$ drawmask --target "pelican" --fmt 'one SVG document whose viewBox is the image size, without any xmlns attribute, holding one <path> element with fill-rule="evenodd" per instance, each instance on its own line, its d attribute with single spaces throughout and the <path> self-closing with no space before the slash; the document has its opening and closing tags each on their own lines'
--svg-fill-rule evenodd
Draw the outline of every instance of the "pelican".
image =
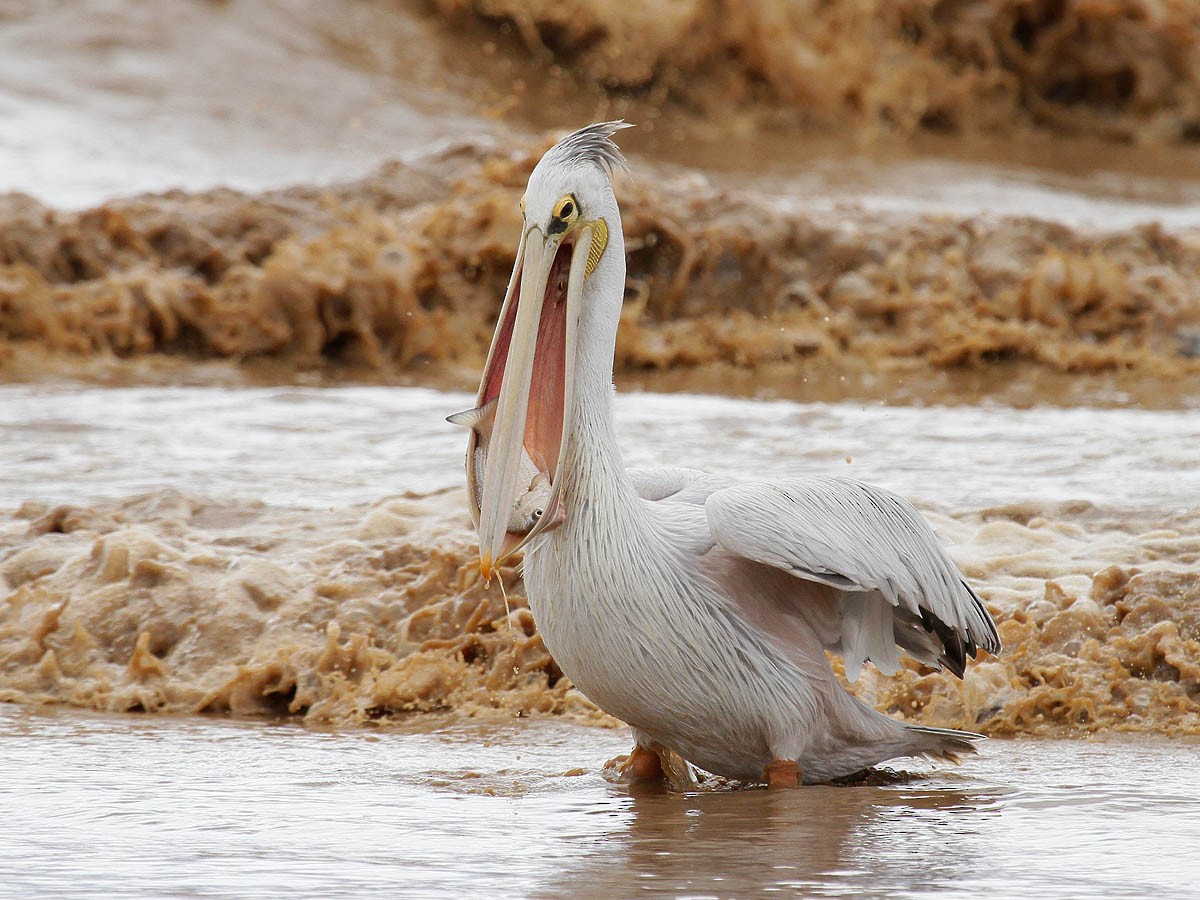
<svg viewBox="0 0 1200 900">
<path fill-rule="evenodd" d="M 896 757 L 923 756 L 953 760 L 975 750 L 978 734 L 900 723 L 861 703 L 839 684 L 825 651 L 841 655 L 851 682 L 867 662 L 895 675 L 902 651 L 925 665 L 963 675 L 967 657 L 1001 650 L 996 627 L 982 601 L 938 544 L 931 527 L 907 501 L 883 489 L 842 477 L 803 476 L 772 481 L 731 479 L 687 468 L 625 469 L 614 433 L 612 380 L 614 349 L 627 272 L 621 220 L 612 184 L 614 169 L 627 167 L 613 136 L 625 122 L 592 123 L 554 145 L 533 169 L 521 205 L 524 225 L 474 409 L 449 418 L 470 428 L 466 465 L 470 507 L 479 535 L 481 574 L 489 582 L 500 565 L 522 549 L 528 602 L 548 649 L 574 685 L 602 709 L 631 725 L 635 745 L 622 770 L 629 780 L 665 778 L 679 760 L 726 778 L 784 788 L 842 777 Z"/>
</svg>

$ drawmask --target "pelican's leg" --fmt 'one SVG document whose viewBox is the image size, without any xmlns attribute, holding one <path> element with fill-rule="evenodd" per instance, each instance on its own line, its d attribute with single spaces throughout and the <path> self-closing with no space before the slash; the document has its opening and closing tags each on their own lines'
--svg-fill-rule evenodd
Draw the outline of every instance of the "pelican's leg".
<svg viewBox="0 0 1200 900">
<path fill-rule="evenodd" d="M 634 781 L 655 781 L 664 780 L 666 776 L 658 746 L 654 743 L 648 747 L 638 743 L 634 748 L 626 761 L 621 767 L 622 776 Z"/>
<path fill-rule="evenodd" d="M 685 758 L 641 732 L 634 730 L 635 746 L 628 756 L 619 756 L 607 762 L 604 767 L 605 776 L 611 781 L 635 784 L 659 784 L 676 791 L 688 791 L 697 789 L 703 778 Z"/>
<path fill-rule="evenodd" d="M 802 774 L 799 766 L 796 761 L 785 759 L 775 759 L 765 767 L 763 778 L 767 785 L 768 789 L 792 789 L 800 787 L 802 782 Z"/>
<path fill-rule="evenodd" d="M 612 779 L 622 782 L 640 782 L 667 781 L 668 777 L 663 762 L 663 755 L 666 751 L 655 742 L 636 739 L 635 746 L 629 755 L 616 757 L 605 764 L 604 769 Z"/>
</svg>

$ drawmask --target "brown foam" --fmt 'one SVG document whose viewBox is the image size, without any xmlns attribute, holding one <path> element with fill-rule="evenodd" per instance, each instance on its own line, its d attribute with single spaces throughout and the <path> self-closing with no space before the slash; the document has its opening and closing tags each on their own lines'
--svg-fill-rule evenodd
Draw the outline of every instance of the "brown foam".
<svg viewBox="0 0 1200 900">
<path fill-rule="evenodd" d="M 99 709 L 303 716 L 307 721 L 351 723 L 382 715 L 445 709 L 569 714 L 590 722 L 604 718 L 573 691 L 546 653 L 522 597 L 513 596 L 508 615 L 497 585 L 485 589 L 470 558 L 470 537 L 448 522 L 464 513 L 456 497 L 396 497 L 344 514 L 304 514 L 246 506 L 222 506 L 166 490 L 130 500 L 80 508 L 28 505 L 5 521 L 2 573 L 8 597 L 0 630 L 0 698 L 25 702 L 66 703 Z"/>
<path fill-rule="evenodd" d="M 569 685 L 540 641 L 516 571 L 504 569 L 510 613 L 497 586 L 482 586 L 459 492 L 391 497 L 369 506 L 330 512 L 292 511 L 248 503 L 217 503 L 167 490 L 120 501 L 51 508 L 31 503 L 0 519 L 0 575 L 7 600 L 0 612 L 0 699 L 30 703 L 63 703 L 95 709 L 298 716 L 309 722 L 344 724 L 439 710 L 479 716 L 567 715 L 588 723 L 615 724 Z M 1106 729 L 1200 734 L 1200 545 L 1195 514 L 1157 523 L 1098 511 L 1089 505 L 1027 506 L 949 517 L 931 512 L 957 560 L 985 596 L 998 621 L 1006 651 L 971 664 L 964 682 L 909 664 L 893 679 L 868 668 L 851 689 L 875 706 L 909 721 L 978 730 L 995 735 L 1093 732 Z"/>
<path fill-rule="evenodd" d="M 629 256 L 629 283 L 616 357 L 617 374 L 642 378 L 680 374 L 731 382 L 761 372 L 766 383 L 852 379 L 929 380 L 931 373 L 995 373 L 993 388 L 1010 390 L 1014 370 L 1156 380 L 1164 402 L 1194 389 L 1200 377 L 1200 235 L 1148 225 L 1105 234 L 1037 220 L 877 214 L 850 207 L 820 214 L 781 208 L 774 198 L 652 171 L 620 186 Z M 506 158 L 462 148 L 416 167 L 394 165 L 361 182 L 322 192 L 304 188 L 249 197 L 230 191 L 140 198 L 81 213 L 54 213 L 25 198 L 9 197 L 0 211 L 0 365 L 19 378 L 127 360 L 142 381 L 145 360 L 233 361 L 252 373 L 256 365 L 285 380 L 304 372 L 473 386 L 488 343 L 518 237 L 517 201 L 540 146 Z"/>
<path fill-rule="evenodd" d="M 925 0 L 845 0 L 781 3 L 766 0 L 732 3 L 698 0 L 666 4 L 540 0 L 439 0 L 435 5 L 464 24 L 481 22 L 492 32 L 511 32 L 534 54 L 550 57 L 584 84 L 601 86 L 618 106 L 630 96 L 648 98 L 651 106 L 679 107 L 714 121 L 734 120 L 748 107 L 762 120 L 819 128 L 910 135 L 917 131 L 1009 133 L 1034 126 L 1061 133 L 1087 134 L 1137 143 L 1195 140 L 1200 120 L 1200 17 L 1190 0 L 1163 0 L 1149 12 L 1139 0 L 1040 2 L 1021 0 L 933 4 Z"/>
<path fill-rule="evenodd" d="M 962 682 L 926 673 L 910 661 L 895 680 L 870 670 L 857 689 L 860 695 L 888 712 L 918 722 L 938 722 L 994 735 L 1087 733 L 1116 730 L 1200 733 L 1200 604 L 1200 576 L 1195 569 L 1200 557 L 1195 514 L 1170 516 L 1113 515 L 1084 504 L 1051 505 L 1027 504 L 982 511 L 942 525 L 959 539 L 951 553 L 979 587 L 996 617 L 1004 647 L 1002 655 L 975 663 Z"/>
</svg>

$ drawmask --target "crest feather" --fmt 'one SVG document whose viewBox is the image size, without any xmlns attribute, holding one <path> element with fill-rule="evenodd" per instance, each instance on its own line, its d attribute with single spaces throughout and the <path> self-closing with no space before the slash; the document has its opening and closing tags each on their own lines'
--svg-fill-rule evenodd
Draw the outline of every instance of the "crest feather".
<svg viewBox="0 0 1200 900">
<path fill-rule="evenodd" d="M 565 137 L 550 149 L 546 155 L 561 163 L 570 164 L 591 162 L 601 167 L 610 178 L 616 168 L 628 171 L 628 165 L 619 147 L 612 138 L 615 133 L 633 125 L 620 120 L 589 124 Z"/>
</svg>

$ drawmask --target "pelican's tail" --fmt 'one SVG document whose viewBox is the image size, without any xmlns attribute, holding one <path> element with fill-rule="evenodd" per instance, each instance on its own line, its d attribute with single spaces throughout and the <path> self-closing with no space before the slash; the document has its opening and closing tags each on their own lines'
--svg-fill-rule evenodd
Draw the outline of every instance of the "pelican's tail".
<svg viewBox="0 0 1200 900">
<path fill-rule="evenodd" d="M 904 728 L 914 739 L 913 754 L 956 763 L 962 762 L 960 757 L 978 752 L 977 743 L 985 739 L 984 735 L 970 732 L 923 726 L 909 725 Z"/>
</svg>

